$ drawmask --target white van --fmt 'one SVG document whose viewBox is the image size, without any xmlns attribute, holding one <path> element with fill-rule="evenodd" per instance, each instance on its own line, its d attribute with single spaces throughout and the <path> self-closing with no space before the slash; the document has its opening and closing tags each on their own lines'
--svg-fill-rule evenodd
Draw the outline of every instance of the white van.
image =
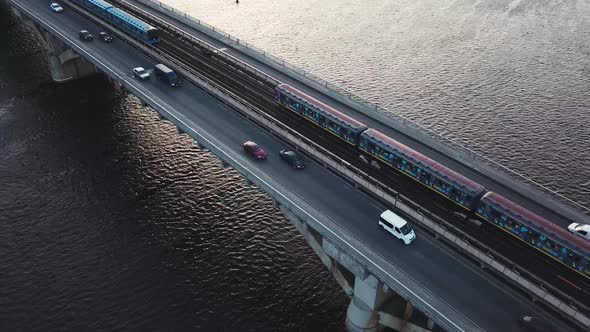
<svg viewBox="0 0 590 332">
<path fill-rule="evenodd" d="M 415 233 L 411 225 L 407 223 L 404 219 L 390 210 L 385 210 L 380 216 L 379 220 L 379 224 L 387 231 L 396 237 L 401 240 L 407 245 L 411 243 L 416 237 Z"/>
</svg>

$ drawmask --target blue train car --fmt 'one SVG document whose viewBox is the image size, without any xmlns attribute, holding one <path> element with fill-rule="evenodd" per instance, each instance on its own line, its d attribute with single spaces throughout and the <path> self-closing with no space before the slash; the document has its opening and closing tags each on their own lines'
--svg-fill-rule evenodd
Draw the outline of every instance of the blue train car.
<svg viewBox="0 0 590 332">
<path fill-rule="evenodd" d="M 314 124 L 335 135 L 353 145 L 358 145 L 359 134 L 366 130 L 367 126 L 362 123 L 307 95 L 301 91 L 287 84 L 280 84 L 275 89 L 275 100 L 281 105 L 291 111 L 295 112 Z"/>
<path fill-rule="evenodd" d="M 102 0 L 74 0 L 79 4 L 106 21 L 119 28 L 136 38 L 150 44 L 155 44 L 159 42 L 159 30 L 145 22 L 121 10 Z"/>
<path fill-rule="evenodd" d="M 73 0 L 76 2 L 81 5 L 94 14 L 106 20 L 107 20 L 107 16 L 106 15 L 109 9 L 114 7 L 111 4 L 101 0 Z"/>
<path fill-rule="evenodd" d="M 467 210 L 475 209 L 478 201 L 485 191 L 484 187 L 476 182 L 446 167 L 374 129 L 370 129 L 360 134 L 359 148 L 370 155 L 376 157 L 405 175 L 408 176 Z"/>
<path fill-rule="evenodd" d="M 156 28 L 116 7 L 107 9 L 109 21 L 123 30 L 149 44 L 154 44 L 159 42 L 159 30 Z"/>
<path fill-rule="evenodd" d="M 489 191 L 482 199 L 475 213 L 484 220 L 491 223 L 538 250 L 590 279 L 590 242 L 581 239 L 558 226 L 500 195 Z"/>
</svg>

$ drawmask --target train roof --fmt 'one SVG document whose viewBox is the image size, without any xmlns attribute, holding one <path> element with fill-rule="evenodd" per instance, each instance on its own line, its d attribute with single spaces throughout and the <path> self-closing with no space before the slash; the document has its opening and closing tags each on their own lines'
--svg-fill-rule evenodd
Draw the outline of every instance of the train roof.
<svg viewBox="0 0 590 332">
<path fill-rule="evenodd" d="M 385 144 L 409 157 L 423 166 L 433 170 L 456 183 L 457 183 L 465 187 L 472 192 L 481 192 L 485 188 L 480 184 L 452 170 L 424 155 L 412 149 L 384 134 L 374 129 L 369 129 L 362 134 L 370 137 Z"/>
<path fill-rule="evenodd" d="M 113 7 L 112 4 L 109 3 L 105 1 L 101 0 L 86 0 L 90 3 L 91 3 L 96 6 L 101 8 L 102 9 L 107 9 Z"/>
<path fill-rule="evenodd" d="M 286 91 L 308 103 L 317 107 L 323 111 L 343 121 L 356 128 L 367 128 L 367 126 L 359 121 L 352 118 L 331 107 L 295 88 L 287 84 L 283 83 L 277 86 L 277 88 Z"/>
<path fill-rule="evenodd" d="M 146 31 L 147 31 L 153 28 L 152 26 L 145 22 L 133 16 L 118 8 L 114 7 L 111 8 L 107 10 L 113 15 L 116 16 L 122 20 L 125 21 L 141 30 Z"/>
<path fill-rule="evenodd" d="M 586 255 L 590 254 L 590 242 L 580 238 L 555 224 L 523 207 L 498 194 L 494 192 L 488 192 L 482 197 L 482 202 L 490 201 L 508 210 L 516 216 L 520 216 L 530 223 L 531 223 L 543 230 L 557 236 L 558 240 L 562 240 L 568 243 L 572 243 L 576 248 L 584 250 Z"/>
</svg>

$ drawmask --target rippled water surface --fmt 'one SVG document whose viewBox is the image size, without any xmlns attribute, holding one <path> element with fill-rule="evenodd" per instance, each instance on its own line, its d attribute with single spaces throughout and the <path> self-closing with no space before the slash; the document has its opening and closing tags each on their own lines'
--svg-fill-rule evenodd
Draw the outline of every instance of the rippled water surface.
<svg viewBox="0 0 590 332">
<path fill-rule="evenodd" d="M 305 242 L 259 190 L 248 186 L 236 172 L 221 168 L 217 159 L 198 149 L 186 135 L 178 135 L 172 125 L 159 120 L 154 112 L 143 107 L 132 97 L 116 95 L 108 82 L 98 77 L 63 85 L 51 84 L 43 48 L 24 26 L 10 16 L 6 6 L 0 7 L 0 331 L 217 331 L 340 330 L 343 325 L 348 299 Z"/>
<path fill-rule="evenodd" d="M 131 97 L 116 95 L 104 79 L 93 78 L 59 86 L 50 82 L 43 48 L 24 26 L 11 17 L 4 5 L 0 5 L 0 331 L 187 330 L 340 330 L 348 300 L 306 244 L 259 190 L 250 187 L 233 171 L 221 168 L 217 161 Z M 169 0 L 165 2 L 398 113 L 413 119 L 551 187 L 584 204 L 590 205 L 590 44 L 590 2 L 586 0 L 459 1 L 327 0 L 241 0 L 239 6 L 230 0 Z"/>
<path fill-rule="evenodd" d="M 238 6 L 232 0 L 163 0 L 168 4 L 353 92 L 455 140 L 589 207 L 590 199 L 590 43 L 590 0 L 479 0 L 418 0 L 241 0 Z"/>
</svg>

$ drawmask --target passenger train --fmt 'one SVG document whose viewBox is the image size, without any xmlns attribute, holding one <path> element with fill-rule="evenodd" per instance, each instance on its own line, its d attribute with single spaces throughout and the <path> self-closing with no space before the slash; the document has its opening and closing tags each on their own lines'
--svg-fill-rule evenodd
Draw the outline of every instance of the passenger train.
<svg viewBox="0 0 590 332">
<path fill-rule="evenodd" d="M 110 3 L 100 0 L 73 0 L 87 9 L 91 12 L 136 38 L 146 43 L 153 45 L 160 41 L 158 29 L 112 5 Z"/>
<path fill-rule="evenodd" d="M 378 160 L 397 172 L 407 176 L 423 186 L 435 192 L 462 209 L 470 216 L 476 216 L 503 230 L 582 275 L 590 279 L 590 243 L 581 239 L 541 217 L 494 192 L 488 191 L 480 184 L 454 171 L 374 129 L 309 96 L 301 91 L 287 84 L 279 84 L 275 89 L 275 99 L 278 104 L 290 111 L 298 114 L 308 121 L 332 134 L 361 152 Z M 101 0 L 73 0 L 95 14 L 138 39 L 152 45 L 159 42 L 159 30 L 143 21 Z"/>
<path fill-rule="evenodd" d="M 395 171 L 409 177 L 425 187 L 435 192 L 465 211 L 468 216 L 478 217 L 504 231 L 582 275 L 590 280 L 590 242 L 581 239 L 541 217 L 494 192 L 488 191 L 480 184 L 456 172 L 378 131 L 320 102 L 288 84 L 279 84 L 275 89 L 275 100 L 284 108 L 299 115 L 351 145 L 363 153 L 377 159 Z"/>
</svg>

